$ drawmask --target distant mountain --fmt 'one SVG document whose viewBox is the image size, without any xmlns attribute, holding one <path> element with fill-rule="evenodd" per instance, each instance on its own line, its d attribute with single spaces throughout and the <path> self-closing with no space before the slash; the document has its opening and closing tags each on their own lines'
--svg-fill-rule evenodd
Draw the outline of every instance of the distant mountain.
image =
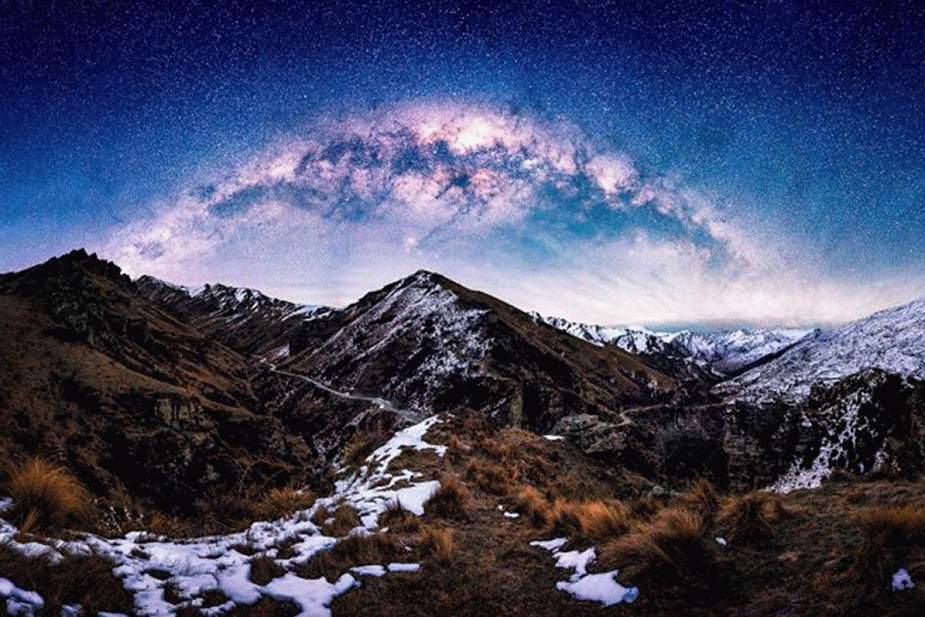
<svg viewBox="0 0 925 617">
<path fill-rule="evenodd" d="M 778 399 L 801 400 L 809 396 L 813 386 L 829 384 L 863 370 L 875 368 L 905 377 L 925 378 L 925 297 L 899 307 L 888 309 L 831 331 L 822 332 L 801 341 L 772 361 L 747 371 L 718 388 L 719 392 L 741 399 L 756 400 Z"/>
<path fill-rule="evenodd" d="M 136 280 L 138 287 L 148 298 L 165 306 L 182 320 L 206 334 L 215 338 L 231 348 L 248 356 L 263 354 L 279 357 L 288 354 L 287 339 L 292 330 L 304 320 L 315 317 L 328 311 L 328 307 L 298 304 L 270 297 L 254 289 L 233 287 L 220 284 L 209 284 L 195 289 L 172 284 L 145 274 Z"/>
<path fill-rule="evenodd" d="M 733 374 L 785 349 L 814 331 L 803 329 L 775 329 L 737 330 L 699 333 L 686 330 L 675 332 L 653 331 L 640 326 L 623 327 L 592 325 L 574 322 L 554 317 L 545 317 L 533 312 L 536 318 L 573 335 L 598 345 L 610 344 L 657 362 L 659 357 L 674 358 L 675 371 L 689 372 L 690 369 L 678 364 L 677 360 L 686 359 L 695 363 L 702 370 L 708 369 L 719 373 L 716 378 Z"/>
<path fill-rule="evenodd" d="M 541 430 L 548 428 L 561 416 L 584 411 L 612 417 L 622 406 L 664 400 L 676 394 L 677 382 L 643 363 L 639 358 L 616 347 L 599 347 L 566 334 L 493 297 L 466 288 L 438 274 L 421 271 L 369 294 L 343 310 L 334 310 L 303 323 L 294 333 L 290 343 L 291 356 L 283 368 L 310 375 L 341 389 L 379 395 L 411 408 L 438 410 L 466 407 L 483 409 L 507 423 L 525 425 Z"/>
</svg>

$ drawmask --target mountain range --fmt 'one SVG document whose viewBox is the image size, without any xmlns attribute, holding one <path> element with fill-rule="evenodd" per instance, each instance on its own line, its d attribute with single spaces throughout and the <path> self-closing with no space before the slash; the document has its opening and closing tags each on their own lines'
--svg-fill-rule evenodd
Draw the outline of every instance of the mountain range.
<svg viewBox="0 0 925 617">
<path fill-rule="evenodd" d="M 490 536 L 497 545 L 527 539 L 484 522 L 501 510 L 510 522 L 528 512 L 506 483 L 540 488 L 557 503 L 595 498 L 665 501 L 703 478 L 730 494 L 759 488 L 805 501 L 839 475 L 916 477 L 925 467 L 925 299 L 880 312 L 845 326 L 824 330 L 764 329 L 711 332 L 668 332 L 580 324 L 530 313 L 433 272 L 419 271 L 369 293 L 344 308 L 304 305 L 272 298 L 256 290 L 211 284 L 193 290 L 148 276 L 130 279 L 114 264 L 80 249 L 19 272 L 0 274 L 0 450 L 14 463 L 37 458 L 65 468 L 89 491 L 100 511 L 93 538 L 125 534 L 126 541 L 94 540 L 131 580 L 165 593 L 164 580 L 188 586 L 193 575 L 173 566 L 180 543 L 165 540 L 150 558 L 133 533 L 169 519 L 168 533 L 192 524 L 199 533 L 227 534 L 250 515 L 241 506 L 255 495 L 282 494 L 293 488 L 328 496 L 287 523 L 253 523 L 266 536 L 265 555 L 290 577 L 316 552 L 338 541 L 324 530 L 341 504 L 351 503 L 364 534 L 375 533 L 391 499 L 419 515 L 435 488 L 465 479 L 480 514 L 460 514 L 473 543 Z M 134 599 L 139 614 L 159 614 L 198 601 L 197 591 L 172 602 Z M 221 534 L 201 549 L 221 560 L 243 539 Z M 539 614 L 573 610 L 560 596 L 545 597 Z M 297 596 L 252 583 L 250 598 Z M 23 534 L 0 519 L 0 541 L 19 542 Z M 285 549 L 301 558 L 285 557 L 278 543 L 293 532 L 305 541 Z M 165 570 L 164 579 L 144 575 L 150 568 Z M 581 570 L 571 583 L 593 575 Z"/>
</svg>

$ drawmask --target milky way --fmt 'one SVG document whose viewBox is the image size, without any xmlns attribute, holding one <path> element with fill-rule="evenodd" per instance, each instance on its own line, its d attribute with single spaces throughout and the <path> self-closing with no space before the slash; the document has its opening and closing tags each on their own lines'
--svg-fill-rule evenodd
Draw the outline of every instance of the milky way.
<svg viewBox="0 0 925 617">
<path fill-rule="evenodd" d="M 80 244 L 99 251 L 135 274 L 147 272 L 192 285 L 209 279 L 254 286 L 297 300 L 340 304 L 419 267 L 436 269 L 530 309 L 591 321 L 658 324 L 835 323 L 925 293 L 925 70 L 923 11 L 913 3 L 851 9 L 817 2 L 719 9 L 706 3 L 537 3 L 502 6 L 356 3 L 194 6 L 161 14 L 139 3 L 78 8 L 5 5 L 0 35 L 0 269 L 20 267 Z"/>
</svg>

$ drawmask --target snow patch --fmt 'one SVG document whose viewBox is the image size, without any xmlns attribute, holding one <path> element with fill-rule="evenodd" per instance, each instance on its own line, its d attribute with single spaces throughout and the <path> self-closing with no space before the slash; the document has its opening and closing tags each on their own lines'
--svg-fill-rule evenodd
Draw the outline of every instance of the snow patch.
<svg viewBox="0 0 925 617">
<path fill-rule="evenodd" d="M 577 599 L 598 602 L 606 606 L 610 606 L 622 602 L 630 603 L 638 599 L 639 591 L 637 587 L 625 587 L 616 581 L 618 570 L 592 574 L 587 574 L 587 567 L 597 557 L 594 546 L 583 551 L 559 551 L 568 540 L 564 537 L 550 540 L 529 542 L 531 546 L 536 546 L 550 551 L 557 560 L 556 567 L 575 570 L 568 580 L 556 582 L 557 589 L 564 591 Z"/>
</svg>

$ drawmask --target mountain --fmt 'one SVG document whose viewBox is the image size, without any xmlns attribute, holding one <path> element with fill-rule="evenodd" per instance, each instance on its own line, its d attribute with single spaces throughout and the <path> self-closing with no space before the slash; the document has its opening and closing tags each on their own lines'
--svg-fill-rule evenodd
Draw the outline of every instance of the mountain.
<svg viewBox="0 0 925 617">
<path fill-rule="evenodd" d="M 311 318 L 330 310 L 326 307 L 298 304 L 270 297 L 254 289 L 232 287 L 220 284 L 208 284 L 202 287 L 193 289 L 172 284 L 150 276 L 144 275 L 135 280 L 139 290 L 150 299 L 166 307 L 180 319 L 198 330 L 246 356 L 262 354 L 285 355 L 288 335 L 302 320 Z"/>
<path fill-rule="evenodd" d="M 287 430 L 279 419 L 261 413 L 261 405 L 250 384 L 246 358 L 179 320 L 143 296 L 134 282 L 114 265 L 80 249 L 20 272 L 0 275 L 0 424 L 0 450 L 12 462 L 38 455 L 71 468 L 94 493 L 121 505 L 149 507 L 166 511 L 195 511 L 210 490 L 236 491 L 285 475 L 307 482 L 318 460 L 310 441 Z"/>
<path fill-rule="evenodd" d="M 774 399 L 798 401 L 809 396 L 814 386 L 828 384 L 866 369 L 874 368 L 906 377 L 925 378 L 925 298 L 897 307 L 885 310 L 839 328 L 817 334 L 801 341 L 772 361 L 751 369 L 718 387 L 720 393 L 740 399 L 760 401 Z"/>
<path fill-rule="evenodd" d="M 622 407 L 669 399 L 678 393 L 677 382 L 643 363 L 639 358 L 615 347 L 601 347 L 572 337 L 489 295 L 466 288 L 438 274 L 423 270 L 369 294 L 342 310 L 333 310 L 301 324 L 290 340 L 290 358 L 280 365 L 286 370 L 311 376 L 343 391 L 375 393 L 404 407 L 432 412 L 462 407 L 481 409 L 505 423 L 544 430 L 565 414 L 584 412 L 613 416 Z"/>
<path fill-rule="evenodd" d="M 575 322 L 555 317 L 545 317 L 533 312 L 534 317 L 570 334 L 598 345 L 613 345 L 647 359 L 652 364 L 667 360 L 669 364 L 661 368 L 678 377 L 695 376 L 710 378 L 716 381 L 725 375 L 732 375 L 780 352 L 810 334 L 812 330 L 798 329 L 735 330 L 699 333 L 686 330 L 675 332 L 665 332 L 653 331 L 640 326 L 626 327 L 592 325 Z M 692 374 L 691 362 L 701 369 L 698 374 Z"/>
</svg>

